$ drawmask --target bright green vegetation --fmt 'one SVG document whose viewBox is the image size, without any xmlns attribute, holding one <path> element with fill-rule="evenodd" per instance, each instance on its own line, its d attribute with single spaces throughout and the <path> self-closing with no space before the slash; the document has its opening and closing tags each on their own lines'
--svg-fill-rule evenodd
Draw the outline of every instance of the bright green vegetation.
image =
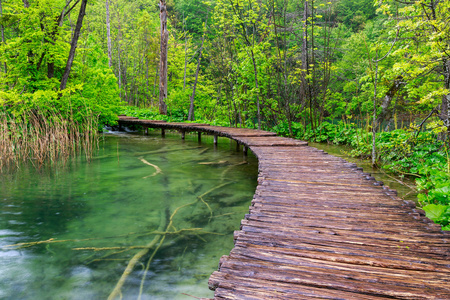
<svg viewBox="0 0 450 300">
<path fill-rule="evenodd" d="M 63 84 L 82 6 L 87 0 L 44 0 L 2 0 L 0 14 L 1 43 L 0 48 L 0 117 L 3 137 L 13 136 L 10 123 L 26 121 L 28 115 L 38 113 L 45 116 L 58 115 L 63 121 L 72 123 L 77 129 L 65 130 L 68 135 L 75 130 L 82 137 L 90 134 L 83 124 L 114 124 L 118 110 L 131 115 L 134 108 L 119 107 L 127 104 L 149 110 L 133 112 L 143 118 L 165 118 L 179 121 L 187 119 L 191 104 L 194 114 L 189 121 L 209 122 L 216 125 L 236 126 L 274 130 L 284 135 L 317 141 L 326 141 L 353 145 L 353 154 L 374 159 L 371 163 L 418 179 L 418 187 L 423 191 L 420 200 L 430 217 L 447 228 L 450 212 L 448 158 L 450 119 L 450 2 L 437 0 L 402 1 L 398 0 L 152 0 L 127 1 L 123 0 L 88 1 L 67 86 Z M 167 5 L 168 21 L 167 116 L 158 116 L 160 69 L 160 4 Z M 32 140 L 26 135 L 18 139 Z"/>
<path fill-rule="evenodd" d="M 257 160 L 252 154 L 244 161 L 242 154 L 234 152 L 235 146 L 225 139 L 220 139 L 218 150 L 213 149 L 212 138 L 205 137 L 201 146 L 193 136 L 186 135 L 186 142 L 181 142 L 178 134 L 161 139 L 158 135 L 143 136 L 126 134 L 105 137 L 89 165 L 83 156 L 77 157 L 58 169 L 49 168 L 38 171 L 24 166 L 16 172 L 0 176 L 0 299 L 106 299 L 113 290 L 131 258 L 158 235 L 158 231 L 165 231 L 169 216 L 173 214 L 173 222 L 159 248 L 152 246 L 135 266 L 122 287 L 123 299 L 137 299 L 142 284 L 142 299 L 193 299 L 183 293 L 199 297 L 213 297 L 207 283 L 221 256 L 229 252 L 233 246 L 233 231 L 237 230 L 253 196 L 257 180 Z M 153 258 L 145 276 L 144 271 L 153 254 Z"/>
</svg>

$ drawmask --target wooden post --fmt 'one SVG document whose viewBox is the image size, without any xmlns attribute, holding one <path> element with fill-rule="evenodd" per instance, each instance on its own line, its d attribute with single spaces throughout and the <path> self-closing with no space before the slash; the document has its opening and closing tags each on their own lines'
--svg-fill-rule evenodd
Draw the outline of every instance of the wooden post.
<svg viewBox="0 0 450 300">
<path fill-rule="evenodd" d="M 161 130 L 161 135 L 163 139 L 165 136 L 165 130 L 163 127 Z"/>
<path fill-rule="evenodd" d="M 214 135 L 214 144 L 217 145 L 218 143 L 218 135 Z"/>
<path fill-rule="evenodd" d="M 236 141 L 236 152 L 239 152 L 240 150 L 240 146 L 239 142 Z"/>
<path fill-rule="evenodd" d="M 181 136 L 182 140 L 185 140 L 185 131 L 183 130 L 181 130 Z"/>
<path fill-rule="evenodd" d="M 147 127 L 145 127 L 145 135 L 148 135 L 149 133 L 149 128 Z"/>
<path fill-rule="evenodd" d="M 248 154 L 248 147 L 246 146 L 244 146 L 243 149 L 244 156 L 247 156 Z"/>
<path fill-rule="evenodd" d="M 198 142 L 201 143 L 201 132 L 198 132 Z"/>
</svg>

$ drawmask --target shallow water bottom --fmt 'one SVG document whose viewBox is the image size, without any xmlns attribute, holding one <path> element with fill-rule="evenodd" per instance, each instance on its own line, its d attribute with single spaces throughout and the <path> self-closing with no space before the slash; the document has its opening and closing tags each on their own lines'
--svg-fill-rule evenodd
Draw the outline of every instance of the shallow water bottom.
<svg viewBox="0 0 450 300">
<path fill-rule="evenodd" d="M 95 158 L 88 164 L 81 156 L 63 167 L 49 168 L 37 172 L 25 166 L 13 174 L 7 174 L 0 179 L 0 299 L 106 299 L 114 289 L 127 266 L 140 251 L 146 252 L 133 266 L 118 294 L 123 299 L 194 299 L 193 297 L 213 297 L 213 292 L 208 290 L 208 277 L 216 270 L 220 257 L 229 253 L 233 246 L 233 231 L 239 229 L 240 221 L 248 210 L 257 182 L 257 160 L 252 154 L 247 157 L 235 151 L 235 146 L 226 139 L 220 140 L 218 149 L 212 145 L 212 138 L 203 138 L 203 144 L 196 143 L 195 136 L 188 136 L 183 143 L 178 135 L 168 134 L 166 138 L 125 134 L 106 135 Z M 156 238 L 157 242 L 148 247 Z"/>
</svg>

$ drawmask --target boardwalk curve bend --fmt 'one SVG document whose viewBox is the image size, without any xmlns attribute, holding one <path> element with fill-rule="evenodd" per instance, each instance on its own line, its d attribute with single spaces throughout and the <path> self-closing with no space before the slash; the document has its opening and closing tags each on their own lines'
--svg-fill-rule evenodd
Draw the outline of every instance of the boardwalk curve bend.
<svg viewBox="0 0 450 300">
<path fill-rule="evenodd" d="M 202 124 L 171 123 L 143 120 L 122 116 L 119 122 L 123 125 L 137 124 L 147 128 L 173 129 L 179 130 L 184 138 L 184 132 L 207 133 L 216 136 L 228 137 L 251 149 L 259 161 L 258 185 L 249 212 L 241 222 L 241 229 L 235 232 L 235 245 L 230 254 L 221 258 L 218 270 L 211 275 L 208 286 L 215 291 L 215 299 L 446 299 L 450 299 L 450 233 L 441 231 L 439 226 L 427 219 L 423 211 L 414 207 L 414 203 L 402 200 L 396 196 L 396 192 L 378 182 L 355 165 L 311 147 L 305 142 L 276 136 L 269 132 L 245 129 L 210 126 Z"/>
</svg>

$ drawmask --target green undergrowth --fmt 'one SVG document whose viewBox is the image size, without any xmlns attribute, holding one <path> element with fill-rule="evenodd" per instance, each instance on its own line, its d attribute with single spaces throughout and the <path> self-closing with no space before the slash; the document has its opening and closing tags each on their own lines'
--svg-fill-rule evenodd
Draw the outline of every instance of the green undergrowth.
<svg viewBox="0 0 450 300">
<path fill-rule="evenodd" d="M 160 115 L 158 109 L 154 107 L 152 108 L 140 108 L 132 106 L 123 106 L 121 110 L 120 114 L 126 115 L 132 117 L 137 117 L 141 119 L 157 120 L 161 120 L 169 122 L 187 122 L 188 116 L 188 112 L 184 110 L 180 109 L 169 109 L 167 115 Z M 212 125 L 217 126 L 229 126 L 229 123 L 225 121 L 215 120 L 211 121 L 211 120 L 204 119 L 196 114 L 195 121 L 191 121 L 194 123 L 203 123 Z"/>
<path fill-rule="evenodd" d="M 402 177 L 411 177 L 415 179 L 419 191 L 418 200 L 428 217 L 442 226 L 443 230 L 450 230 L 450 163 L 448 149 L 437 137 L 437 133 L 430 131 L 419 131 L 414 127 L 399 129 L 388 132 L 377 133 L 376 141 L 377 153 L 377 162 L 379 166 L 388 172 L 396 174 Z M 354 157 L 371 158 L 372 134 L 369 127 L 363 128 L 356 124 L 342 121 L 335 123 L 325 121 L 314 128 L 295 122 L 291 123 L 292 137 L 314 142 L 349 146 L 348 154 Z M 175 110 L 169 111 L 167 116 L 160 115 L 156 109 L 142 109 L 134 107 L 124 107 L 121 113 L 130 116 L 138 117 L 142 119 L 165 120 L 171 122 L 187 122 L 187 112 L 182 110 Z M 271 128 L 265 128 L 277 133 L 281 136 L 290 136 L 288 123 L 281 123 Z M 215 121 L 206 120 L 196 116 L 196 122 L 220 126 L 231 126 L 228 122 L 213 120 Z"/>
</svg>

